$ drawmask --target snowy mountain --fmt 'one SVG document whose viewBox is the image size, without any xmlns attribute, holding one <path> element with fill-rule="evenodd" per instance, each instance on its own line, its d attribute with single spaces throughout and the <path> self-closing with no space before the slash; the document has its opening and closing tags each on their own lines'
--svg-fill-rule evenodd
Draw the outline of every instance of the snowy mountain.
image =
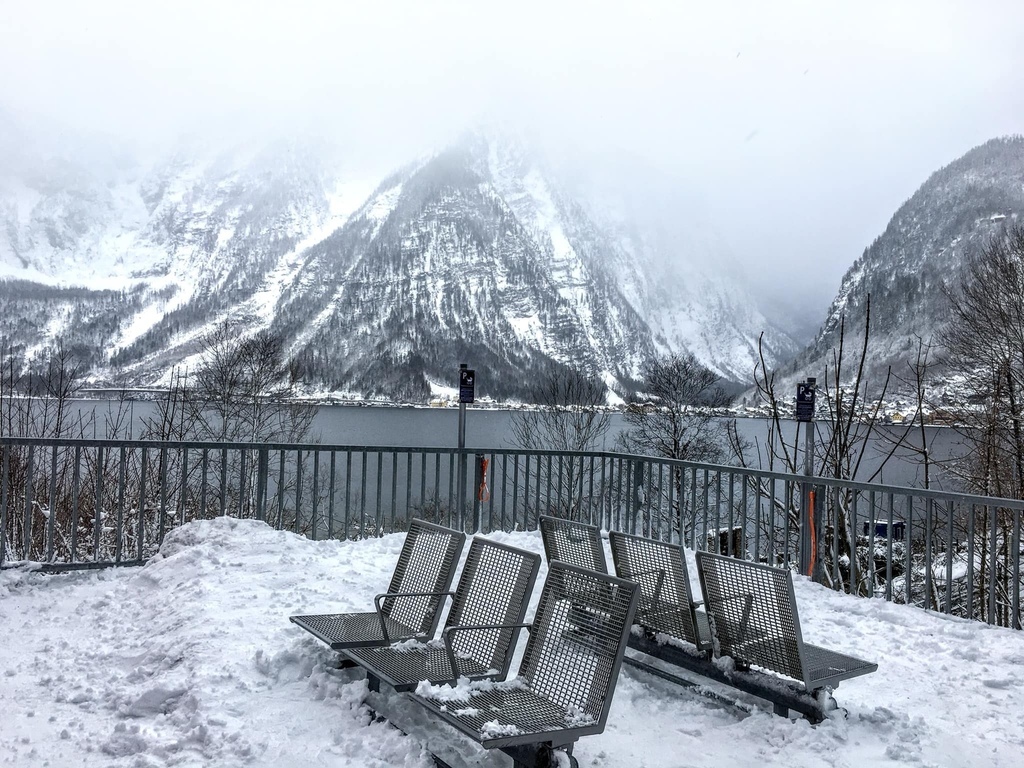
<svg viewBox="0 0 1024 768">
<path fill-rule="evenodd" d="M 845 315 L 847 348 L 858 352 L 863 339 L 865 305 L 870 294 L 871 321 L 868 356 L 869 371 L 883 376 L 887 365 L 904 372 L 916 353 L 917 337 L 938 341 L 948 315 L 941 283 L 955 281 L 965 257 L 1010 224 L 1024 221 L 1024 136 L 996 138 L 978 147 L 933 174 L 895 214 L 882 234 L 869 246 L 847 272 L 814 343 L 795 360 L 788 371 L 820 375 L 838 342 L 841 320 Z"/>
<path fill-rule="evenodd" d="M 789 359 L 800 349 L 793 336 L 777 319 L 789 319 L 793 309 L 781 306 L 771 319 L 761 309 L 770 304 L 770 296 L 758 295 L 753 277 L 737 265 L 722 236 L 706 223 L 702 190 L 688 188 L 677 178 L 633 155 L 576 158 L 560 164 L 559 171 L 569 179 L 571 193 L 612 242 L 610 258 L 625 294 L 647 320 L 659 352 L 688 349 L 708 367 L 736 382 L 749 382 L 757 359 L 757 338 L 763 331 L 766 354 L 772 360 Z"/>
<path fill-rule="evenodd" d="M 477 132 L 383 180 L 376 186 L 347 172 L 343 154 L 324 141 L 294 140 L 226 148 L 192 141 L 148 163 L 101 141 L 80 141 L 70 153 L 64 138 L 43 140 L 0 115 L 0 270 L 5 306 L 15 310 L 0 322 L 0 334 L 29 357 L 60 341 L 84 357 L 99 379 L 120 371 L 139 384 L 157 381 L 175 365 L 191 364 L 198 340 L 218 322 L 235 322 L 242 333 L 267 327 L 284 336 L 294 372 L 310 391 L 338 391 L 421 401 L 449 379 L 458 362 L 469 361 L 482 372 L 483 395 L 528 399 L 537 376 L 563 365 L 583 369 L 614 387 L 630 388 L 654 354 L 687 349 L 723 376 L 746 381 L 753 367 L 757 335 L 767 329 L 771 351 L 782 358 L 793 346 L 786 334 L 772 329 L 742 285 L 705 262 L 722 264 L 704 242 L 667 233 L 619 200 L 583 193 L 523 142 Z"/>
<path fill-rule="evenodd" d="M 90 350 L 89 360 L 135 368 L 138 382 L 158 377 L 167 366 L 180 361 L 211 322 L 233 316 L 251 327 L 269 323 L 280 285 L 289 279 L 297 253 L 344 222 L 364 199 L 371 185 L 342 179 L 339 163 L 326 145 L 292 142 L 226 150 L 191 141 L 155 162 L 143 163 L 98 145 L 77 146 L 74 152 L 55 153 L 54 143 L 20 131 L 8 120 L 0 123 L 0 277 L 37 284 L 26 290 L 22 282 L 6 282 L 0 290 L 26 306 L 23 311 L 46 322 L 21 323 L 22 313 L 7 316 L 1 330 L 8 341 L 31 352 L 60 338 L 65 345 Z"/>
</svg>

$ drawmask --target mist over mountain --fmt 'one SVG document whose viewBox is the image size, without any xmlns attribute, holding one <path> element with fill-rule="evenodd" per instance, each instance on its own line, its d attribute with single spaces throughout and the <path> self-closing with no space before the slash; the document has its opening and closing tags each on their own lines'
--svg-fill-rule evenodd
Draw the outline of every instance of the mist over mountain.
<svg viewBox="0 0 1024 768">
<path fill-rule="evenodd" d="M 439 387 L 450 386 L 452 369 L 467 360 L 487 374 L 481 376 L 482 393 L 503 399 L 529 398 L 538 376 L 562 365 L 586 371 L 612 388 L 627 392 L 639 378 L 644 364 L 658 354 L 686 350 L 729 380 L 748 380 L 756 355 L 756 339 L 763 330 L 772 361 L 782 360 L 797 347 L 759 311 L 739 269 L 730 274 L 728 248 L 661 179 L 647 186 L 638 177 L 588 164 L 586 174 L 571 172 L 561 157 L 501 131 L 472 131 L 439 152 L 377 181 L 354 172 L 343 151 L 321 139 L 225 144 L 190 140 L 149 158 L 94 140 L 60 152 L 63 140 L 25 131 L 7 116 L 0 120 L 0 272 L 8 310 L 2 323 L 3 336 L 28 357 L 41 356 L 59 342 L 87 361 L 97 382 L 119 377 L 136 384 L 157 383 L 174 367 L 193 365 L 201 337 L 224 320 L 237 325 L 240 333 L 269 329 L 283 337 L 291 360 L 291 371 L 310 392 L 327 391 L 422 401 Z M 614 179 L 634 178 L 632 189 Z"/>
<path fill-rule="evenodd" d="M 870 295 L 870 330 L 867 357 L 867 372 L 879 382 L 890 365 L 900 377 L 908 374 L 907 362 L 915 358 L 919 338 L 937 344 L 948 319 L 948 304 L 942 293 L 943 282 L 955 287 L 965 258 L 982 247 L 1007 226 L 1024 220 L 1024 136 L 1011 136 L 989 140 L 932 174 L 892 217 L 885 230 L 850 267 L 813 343 L 786 368 L 787 372 L 820 376 L 839 341 L 841 321 L 845 316 L 846 353 L 849 360 L 860 351 L 863 340 L 866 304 Z"/>
</svg>

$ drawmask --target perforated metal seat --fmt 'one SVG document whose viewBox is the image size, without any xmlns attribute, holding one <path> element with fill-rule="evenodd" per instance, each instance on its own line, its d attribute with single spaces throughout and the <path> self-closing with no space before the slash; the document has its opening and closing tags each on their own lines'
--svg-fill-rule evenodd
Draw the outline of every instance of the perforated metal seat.
<svg viewBox="0 0 1024 768">
<path fill-rule="evenodd" d="M 608 573 L 605 555 L 599 527 L 584 523 L 547 516 L 539 516 L 539 523 L 545 555 L 549 563 L 558 560 L 579 567 L 603 573 Z"/>
<path fill-rule="evenodd" d="M 442 688 L 410 696 L 487 749 L 498 748 L 513 756 L 517 765 L 546 765 L 552 749 L 563 749 L 571 753 L 573 743 L 582 736 L 599 733 L 604 730 L 638 597 L 637 584 L 555 560 L 550 566 L 517 678 L 482 691 L 468 692 L 462 700 L 451 700 L 452 688 Z M 583 609 L 591 619 L 584 625 L 575 622 L 570 615 Z"/>
<path fill-rule="evenodd" d="M 614 531 L 610 531 L 609 536 L 614 566 L 618 577 L 638 582 L 641 594 L 634 623 L 653 633 L 661 633 L 686 641 L 702 651 L 710 650 L 712 646 L 711 629 L 706 612 L 696 610 L 699 603 L 692 598 L 685 557 L 681 546 Z"/>
<path fill-rule="evenodd" d="M 801 632 L 791 571 L 699 551 L 696 555 L 699 575 L 720 656 L 731 656 L 741 664 L 754 665 L 801 682 L 809 693 L 824 687 L 836 687 L 841 681 L 878 670 L 876 664 L 803 642 Z"/>
<path fill-rule="evenodd" d="M 407 644 L 347 650 L 344 655 L 366 670 L 375 688 L 378 681 L 384 681 L 398 690 L 408 690 L 415 687 L 419 681 L 446 682 L 465 677 L 471 679 L 490 678 L 505 679 L 539 570 L 540 555 L 478 537 L 473 539 L 457 588 L 452 594 L 453 600 L 442 635 L 442 641 L 411 647 Z"/>
<path fill-rule="evenodd" d="M 290 616 L 290 620 L 312 634 L 335 650 L 382 645 L 398 640 L 411 638 L 432 637 L 438 624 L 445 593 L 449 590 L 465 539 L 464 533 L 419 520 L 412 520 L 387 592 L 375 598 L 376 612 Z"/>
</svg>

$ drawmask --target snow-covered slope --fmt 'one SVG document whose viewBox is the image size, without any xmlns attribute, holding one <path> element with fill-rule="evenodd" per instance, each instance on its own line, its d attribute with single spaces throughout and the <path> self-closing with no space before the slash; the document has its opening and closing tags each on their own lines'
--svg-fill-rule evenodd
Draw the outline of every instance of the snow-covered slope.
<svg viewBox="0 0 1024 768">
<path fill-rule="evenodd" d="M 525 149 L 521 140 L 490 140 L 490 169 L 496 185 L 520 220 L 545 233 L 567 253 L 574 250 L 600 262 L 622 294 L 649 326 L 657 354 L 690 350 L 703 364 L 729 379 L 748 381 L 756 361 L 758 338 L 763 331 L 766 357 L 772 363 L 786 359 L 798 350 L 794 340 L 763 314 L 745 276 L 733 263 L 725 242 L 687 202 L 677 180 L 627 156 L 569 160 Z"/>
<path fill-rule="evenodd" d="M 136 363 L 187 339 L 190 332 L 227 313 L 245 316 L 247 324 L 269 323 L 268 311 L 308 238 L 336 229 L 362 203 L 372 186 L 345 179 L 328 147 L 302 140 L 254 146 L 214 147 L 192 140 L 154 162 L 143 162 L 102 144 L 85 143 L 73 153 L 56 139 L 28 133 L 8 119 L 0 122 L 0 276 L 98 291 L 121 291 L 132 297 L 108 316 L 110 328 L 99 357 L 111 355 L 121 365 Z M 49 335 L 95 345 L 95 338 L 80 339 L 75 323 L 50 324 Z M 23 339 L 8 322 L 3 332 L 15 342 L 46 342 L 47 338 Z M 53 302 L 44 305 L 58 321 L 64 312 Z"/>
<path fill-rule="evenodd" d="M 372 695 L 361 672 L 337 669 L 337 655 L 287 620 L 296 613 L 366 610 L 386 584 L 402 544 L 401 534 L 359 541 L 310 541 L 256 522 L 222 518 L 190 524 L 169 534 L 160 554 L 143 567 L 49 575 L 19 569 L 0 571 L 0 712 L 0 765 L 129 768 L 214 765 L 223 768 L 287 768 L 307 766 L 428 768 L 428 747 L 441 750 L 453 766 L 508 766 L 504 755 L 487 755 L 426 717 L 426 711 L 390 691 Z M 815 768 L 826 765 L 964 768 L 1008 768 L 1019 764 L 1023 745 L 1024 633 L 867 598 L 838 594 L 797 576 L 795 586 L 805 640 L 878 662 L 878 672 L 843 683 L 834 696 L 847 712 L 815 726 L 775 716 L 765 702 L 731 691 L 741 706 L 731 706 L 623 665 L 604 733 L 581 738 L 573 752 L 582 766 L 682 768 L 693 766 Z M 543 550 L 537 533 L 493 533 L 487 537 L 538 552 Z M 414 734 L 407 736 L 371 715 L 371 705 Z M 546 572 L 543 562 L 527 619 L 533 615 Z"/>
</svg>

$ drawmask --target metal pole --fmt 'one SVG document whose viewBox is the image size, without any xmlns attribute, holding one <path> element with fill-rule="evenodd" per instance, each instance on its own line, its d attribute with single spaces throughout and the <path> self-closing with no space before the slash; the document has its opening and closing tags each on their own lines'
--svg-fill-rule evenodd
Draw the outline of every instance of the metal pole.
<svg viewBox="0 0 1024 768">
<path fill-rule="evenodd" d="M 815 512 L 816 500 L 810 480 L 801 483 L 801 518 L 800 541 L 800 572 L 815 579 L 820 573 L 820 565 L 818 555 L 818 521 Z M 809 419 L 806 415 L 802 417 L 805 426 L 804 447 L 804 477 L 813 478 L 814 424 L 812 410 Z M 804 386 L 813 393 L 816 380 L 808 377 Z"/>
<path fill-rule="evenodd" d="M 462 400 L 460 392 L 458 427 L 458 438 L 459 458 L 457 503 L 458 507 L 456 514 L 462 528 L 463 515 L 466 487 L 466 457 L 464 452 L 465 446 L 466 422 L 466 405 Z M 467 369 L 469 364 L 461 363 L 459 369 Z"/>
</svg>

